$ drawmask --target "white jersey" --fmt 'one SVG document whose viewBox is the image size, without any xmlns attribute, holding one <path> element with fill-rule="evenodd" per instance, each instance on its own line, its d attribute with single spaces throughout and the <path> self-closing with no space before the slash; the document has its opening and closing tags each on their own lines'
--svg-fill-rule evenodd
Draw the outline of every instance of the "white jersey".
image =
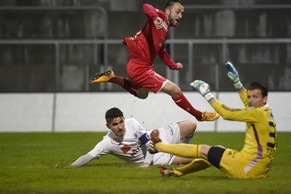
<svg viewBox="0 0 291 194">
<path fill-rule="evenodd" d="M 152 131 L 146 131 L 137 120 L 132 118 L 128 119 L 125 119 L 125 133 L 123 139 L 118 138 L 113 134 L 111 130 L 107 133 L 99 143 L 89 152 L 86 155 L 82 156 L 71 165 L 76 166 L 80 166 L 88 163 L 91 159 L 100 157 L 107 154 L 111 154 L 127 162 L 128 163 L 135 164 L 150 163 L 155 165 L 160 164 L 162 165 L 167 164 L 171 164 L 175 156 L 171 154 L 160 152 L 155 154 L 151 154 L 142 149 L 142 146 L 139 139 L 144 133 L 149 133 Z M 174 123 L 158 129 L 160 133 L 160 137 L 163 142 L 173 144 L 180 142 L 180 129 L 178 123 Z"/>
<path fill-rule="evenodd" d="M 128 118 L 130 119 L 125 119 L 125 133 L 123 139 L 119 139 L 113 134 L 111 130 L 103 137 L 103 140 L 98 143 L 88 154 L 96 158 L 98 158 L 103 155 L 110 154 L 120 158 L 125 161 L 129 163 L 139 164 L 144 162 L 144 156 L 139 139 L 146 131 L 141 125 L 138 121 L 133 118 Z"/>
</svg>

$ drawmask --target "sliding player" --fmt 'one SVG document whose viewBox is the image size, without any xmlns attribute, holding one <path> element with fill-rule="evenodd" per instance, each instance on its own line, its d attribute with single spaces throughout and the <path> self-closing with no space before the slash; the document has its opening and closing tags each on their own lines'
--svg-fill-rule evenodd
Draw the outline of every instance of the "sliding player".
<svg viewBox="0 0 291 194">
<path fill-rule="evenodd" d="M 121 110 L 117 108 L 111 108 L 105 113 L 106 125 L 109 129 L 109 131 L 100 142 L 98 142 L 94 148 L 86 154 L 80 157 L 68 167 L 79 167 L 86 164 L 95 158 L 97 159 L 104 155 L 111 154 L 121 159 L 130 164 L 135 164 L 140 167 L 145 168 L 151 164 L 155 165 L 160 164 L 186 164 L 192 161 L 194 158 L 183 158 L 175 156 L 171 154 L 163 153 L 159 153 L 151 154 L 142 148 L 144 144 L 150 151 L 154 151 L 153 144 L 149 139 L 149 135 L 150 131 L 147 132 L 140 124 L 138 121 L 133 118 L 125 119 Z M 175 123 L 173 123 L 159 129 L 163 141 L 170 143 L 180 143 L 178 142 L 190 143 L 193 137 L 197 122 L 189 120 L 185 120 Z"/>
</svg>

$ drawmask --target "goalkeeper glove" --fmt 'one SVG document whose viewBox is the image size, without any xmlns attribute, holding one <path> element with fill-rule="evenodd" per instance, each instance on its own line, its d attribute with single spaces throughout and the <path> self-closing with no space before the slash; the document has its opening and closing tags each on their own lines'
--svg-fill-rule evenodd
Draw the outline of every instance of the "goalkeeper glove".
<svg viewBox="0 0 291 194">
<path fill-rule="evenodd" d="M 228 75 L 227 73 L 228 76 L 233 82 L 234 87 L 238 90 L 242 89 L 243 87 L 243 85 L 240 80 L 239 77 L 238 73 L 236 69 L 231 62 L 228 62 L 225 64 L 228 71 Z"/>
<path fill-rule="evenodd" d="M 211 94 L 209 85 L 203 81 L 199 80 L 196 80 L 190 84 L 193 87 L 210 103 L 211 100 L 214 99 L 215 99 L 213 95 Z"/>
<path fill-rule="evenodd" d="M 158 152 L 155 148 L 154 144 L 151 140 L 149 141 L 145 144 L 149 152 L 152 154 L 158 153 Z"/>
<path fill-rule="evenodd" d="M 157 153 L 157 151 L 154 146 L 153 142 L 149 139 L 149 135 L 146 133 L 144 133 L 139 139 L 140 142 L 147 147 L 148 151 L 152 154 Z"/>
</svg>

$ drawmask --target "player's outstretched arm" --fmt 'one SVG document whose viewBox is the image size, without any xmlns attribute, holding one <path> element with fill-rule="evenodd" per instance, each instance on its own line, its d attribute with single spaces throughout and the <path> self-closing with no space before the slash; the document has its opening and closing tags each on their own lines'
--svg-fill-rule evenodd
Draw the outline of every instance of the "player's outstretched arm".
<svg viewBox="0 0 291 194">
<path fill-rule="evenodd" d="M 244 87 L 240 80 L 239 75 L 236 69 L 232 63 L 228 61 L 225 65 L 228 71 L 227 76 L 228 74 L 228 76 L 232 81 L 235 88 L 239 91 L 242 91 L 240 90 L 244 89 Z"/>
<path fill-rule="evenodd" d="M 207 100 L 210 104 L 216 99 L 212 94 L 210 91 L 210 85 L 205 82 L 201 80 L 196 80 L 190 84 L 193 87 Z"/>
<path fill-rule="evenodd" d="M 73 168 L 82 166 L 86 164 L 95 158 L 89 154 L 86 154 L 80 157 L 75 161 L 71 164 L 70 163 L 70 167 L 71 167 Z"/>
</svg>

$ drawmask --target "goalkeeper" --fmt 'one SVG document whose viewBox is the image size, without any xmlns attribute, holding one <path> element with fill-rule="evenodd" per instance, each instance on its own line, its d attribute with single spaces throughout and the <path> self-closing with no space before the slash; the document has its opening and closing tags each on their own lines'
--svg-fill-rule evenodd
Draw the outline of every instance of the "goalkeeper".
<svg viewBox="0 0 291 194">
<path fill-rule="evenodd" d="M 138 121 L 133 118 L 125 119 L 121 110 L 117 108 L 111 108 L 105 113 L 106 125 L 109 130 L 100 142 L 98 142 L 94 148 L 86 154 L 80 157 L 68 166 L 69 168 L 82 166 L 90 162 L 91 160 L 100 158 L 102 156 L 109 154 L 113 155 L 121 159 L 130 164 L 136 164 L 138 167 L 145 168 L 152 164 L 154 165 L 159 164 L 185 164 L 191 162 L 194 158 L 183 158 L 165 153 L 160 153 L 150 154 L 154 152 L 153 144 L 149 138 L 150 131 L 146 131 Z M 196 122 L 191 120 L 186 120 L 175 123 L 173 123 L 158 129 L 162 140 L 169 143 L 177 143 L 181 142 L 186 143 L 190 143 L 193 137 L 196 126 Z"/>
<path fill-rule="evenodd" d="M 226 62 L 226 67 L 228 71 L 228 76 L 232 81 L 235 87 L 238 91 L 245 108 L 241 109 L 233 109 L 228 107 L 214 97 L 211 93 L 209 85 L 203 81 L 197 80 L 190 84 L 211 104 L 211 105 L 224 119 L 229 120 L 245 122 L 246 126 L 245 134 L 244 145 L 241 151 L 227 148 L 220 146 L 201 145 L 171 144 L 166 144 L 159 139 L 159 132 L 154 130 L 151 134 L 151 139 L 155 144 L 155 148 L 157 151 L 169 153 L 182 157 L 187 157 L 196 158 L 190 163 L 177 169 L 167 169 L 164 167 L 160 167 L 160 171 L 163 176 L 180 176 L 207 168 L 212 165 L 224 172 L 228 177 L 240 179 L 257 178 L 262 178 L 266 176 L 270 169 L 276 150 L 277 141 L 276 134 L 276 125 L 270 108 L 267 102 L 267 98 L 268 92 L 266 87 L 257 82 L 253 82 L 245 89 L 239 78 L 238 72 L 230 62 Z"/>
</svg>

